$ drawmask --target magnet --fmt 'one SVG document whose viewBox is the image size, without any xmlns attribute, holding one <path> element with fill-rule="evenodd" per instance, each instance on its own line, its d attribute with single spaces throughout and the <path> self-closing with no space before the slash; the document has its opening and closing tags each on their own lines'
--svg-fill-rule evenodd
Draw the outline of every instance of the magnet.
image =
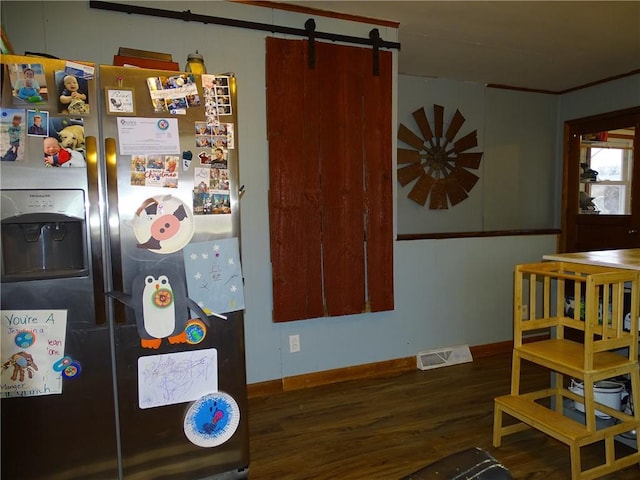
<svg viewBox="0 0 640 480">
<path fill-rule="evenodd" d="M 72 361 L 69 365 L 64 368 L 61 373 L 64 378 L 71 379 L 77 377 L 81 372 L 81 367 L 80 363 L 76 361 Z"/>
<path fill-rule="evenodd" d="M 53 370 L 57 372 L 61 372 L 72 363 L 73 360 L 70 356 L 66 356 L 61 359 L 57 361 L 53 364 Z"/>
<path fill-rule="evenodd" d="M 197 344 L 203 341 L 206 335 L 206 326 L 201 320 L 197 319 L 193 319 L 188 321 L 185 328 L 186 338 L 186 342 L 189 344 Z"/>
<path fill-rule="evenodd" d="M 183 151 L 182 156 L 182 165 L 183 171 L 187 171 L 189 168 L 193 157 L 193 153 L 190 151 Z"/>
</svg>

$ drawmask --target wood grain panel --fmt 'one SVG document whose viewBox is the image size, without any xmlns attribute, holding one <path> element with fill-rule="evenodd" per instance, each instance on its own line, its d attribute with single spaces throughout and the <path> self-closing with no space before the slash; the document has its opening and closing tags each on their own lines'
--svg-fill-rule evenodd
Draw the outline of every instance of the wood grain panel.
<svg viewBox="0 0 640 480">
<path fill-rule="evenodd" d="M 322 297 L 320 210 L 320 177 L 317 141 L 303 129 L 309 115 L 305 113 L 315 107 L 305 95 L 307 78 L 306 45 L 302 42 L 294 42 L 267 37 L 267 92 L 270 192 L 270 230 L 273 288 L 273 321 L 285 321 L 322 316 L 324 311 Z"/>
<path fill-rule="evenodd" d="M 366 260 L 368 309 L 374 312 L 394 309 L 393 266 L 393 207 L 392 150 L 392 53 L 384 51 L 379 54 L 379 76 L 372 75 L 367 67 L 363 72 L 364 78 L 364 142 L 366 230 Z M 371 66 L 372 56 L 370 51 L 365 51 L 366 64 Z"/>
<path fill-rule="evenodd" d="M 320 117 L 322 189 L 322 241 L 325 306 L 327 315 L 334 316 L 361 313 L 365 307 L 364 215 L 362 98 L 364 63 L 360 48 L 333 45 L 326 43 L 317 43 L 316 71 L 319 77 L 318 92 L 323 100 Z"/>
<path fill-rule="evenodd" d="M 393 213 L 391 155 L 391 87 L 392 57 L 390 52 L 380 52 L 380 76 L 373 75 L 372 53 L 370 49 L 341 46 L 322 42 L 315 43 L 315 69 L 307 67 L 308 41 L 294 41 L 270 38 L 267 42 L 267 106 L 269 146 L 271 251 L 273 283 L 274 321 L 285 321 L 319 317 L 323 315 L 335 316 L 393 309 Z"/>
<path fill-rule="evenodd" d="M 474 362 L 426 371 L 413 370 L 398 374 L 331 384 L 249 399 L 249 419 L 251 478 L 289 480 L 364 480 L 399 479 L 429 464 L 468 448 L 477 447 L 485 449 L 507 467 L 515 479 L 565 480 L 571 478 L 569 451 L 565 445 L 535 430 L 531 429 L 508 437 L 501 448 L 491 447 L 491 434 L 493 421 L 493 397 L 509 392 L 510 386 L 511 354 L 506 353 L 477 359 L 474 351 Z M 549 371 L 532 365 L 524 365 L 528 377 L 522 388 L 536 389 L 549 383 Z M 604 456 L 602 445 L 583 447 L 583 460 L 586 466 L 601 462 Z M 638 480 L 638 464 L 602 478 L 609 480 Z M 621 452 L 628 453 L 630 448 L 620 444 Z"/>
</svg>

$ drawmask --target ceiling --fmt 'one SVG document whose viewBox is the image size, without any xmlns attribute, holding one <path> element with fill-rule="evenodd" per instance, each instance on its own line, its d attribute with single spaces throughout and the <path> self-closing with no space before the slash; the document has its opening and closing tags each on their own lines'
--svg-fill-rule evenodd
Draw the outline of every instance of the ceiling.
<svg viewBox="0 0 640 480">
<path fill-rule="evenodd" d="M 640 70 L 640 1 L 421 1 L 288 1 L 283 2 L 313 8 L 399 22 L 399 73 L 507 86 L 515 88 L 560 92 Z"/>
</svg>

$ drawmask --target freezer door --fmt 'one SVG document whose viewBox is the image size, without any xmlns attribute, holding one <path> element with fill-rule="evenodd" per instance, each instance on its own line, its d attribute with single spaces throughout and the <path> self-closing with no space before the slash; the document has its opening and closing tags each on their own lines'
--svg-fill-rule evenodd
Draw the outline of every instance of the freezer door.
<svg viewBox="0 0 640 480">
<path fill-rule="evenodd" d="M 10 283 L 2 284 L 3 325 L 8 310 L 49 312 L 58 309 L 66 311 L 67 321 L 65 347 L 59 358 L 70 356 L 82 367 L 76 378 L 62 379 L 62 393 L 8 398 L 2 398 L 0 407 L 2 419 L 2 455 L 1 470 L 3 479 L 37 480 L 70 479 L 78 480 L 97 479 L 112 480 L 118 476 L 111 361 L 108 326 L 96 326 L 92 298 L 93 292 L 90 280 L 86 277 Z M 19 375 L 14 382 L 10 378 L 14 369 L 2 369 L 2 382 L 12 386 L 20 381 Z M 51 364 L 39 364 L 34 374 L 53 368 Z M 39 341 L 46 342 L 46 333 L 39 335 L 37 330 L 33 349 Z M 3 364 L 7 360 L 3 348 Z M 48 349 L 57 348 L 53 343 Z M 43 385 L 45 393 L 48 387 Z"/>
<path fill-rule="evenodd" d="M 82 125 L 83 140 L 72 147 L 74 159 L 98 131 L 96 77 L 81 82 L 87 108 L 69 113 L 68 104 L 60 104 L 66 68 L 74 65 L 62 60 L 2 55 L 2 64 L 2 156 L 1 169 L 2 217 L 13 226 L 3 232 L 3 281 L 0 287 L 2 316 L 0 339 L 2 343 L 1 439 L 2 449 L 1 475 L 3 479 L 37 480 L 58 479 L 113 479 L 118 477 L 117 448 L 110 328 L 105 319 L 103 278 L 101 270 L 101 233 L 99 217 L 98 167 L 95 156 L 84 155 L 81 164 L 59 168 L 48 167 L 44 160 L 44 143 L 47 135 L 60 142 L 62 129 L 72 125 L 75 132 Z M 32 75 L 37 85 L 37 98 L 20 99 L 18 85 Z M 11 247 L 30 241 L 31 258 L 12 258 Z M 59 208 L 54 199 L 61 192 L 71 192 L 67 198 Z M 58 211 L 69 207 L 70 201 L 80 208 L 72 214 Z M 36 116 L 42 117 L 41 130 L 31 128 Z M 20 128 L 12 142 L 8 135 L 10 126 Z M 61 375 L 62 365 L 73 367 Z M 16 195 L 3 195 L 10 188 Z M 24 205 L 18 205 L 18 199 L 25 199 Z M 78 251 L 64 252 L 65 247 Z"/>
<path fill-rule="evenodd" d="M 115 358 L 123 472 L 126 479 L 174 479 L 245 478 L 249 462 L 243 316 L 242 311 L 227 313 L 227 320 L 205 314 L 206 334 L 204 338 L 187 342 L 184 337 L 186 322 L 199 316 L 190 309 L 186 282 L 183 249 L 186 244 L 239 236 L 237 145 L 225 145 L 225 163 L 213 166 L 214 150 L 212 124 L 207 125 L 201 76 L 184 77 L 181 73 L 100 66 L 100 79 L 104 105 L 119 103 L 122 94 L 133 102 L 123 110 L 115 107 L 102 118 L 107 181 L 110 280 L 114 294 L 113 313 Z M 212 433 L 221 441 L 201 444 L 191 436 L 191 411 L 209 394 L 231 400 L 233 425 L 217 421 L 225 417 L 214 402 L 200 427 Z M 179 151 L 160 147 L 164 137 L 142 149 L 135 145 L 146 133 L 140 124 L 145 122 L 153 127 L 167 128 L 172 135 L 175 121 L 179 138 Z M 205 207 L 197 187 L 199 178 L 208 185 L 203 191 L 208 199 L 223 199 L 216 213 L 213 205 Z M 184 96 L 175 101 L 160 91 L 180 92 L 179 86 L 188 85 L 192 88 L 187 107 Z M 235 78 L 229 76 L 225 92 L 233 95 L 233 108 L 235 112 Z M 235 114 L 218 116 L 219 123 L 235 124 Z M 174 101 L 183 107 L 172 113 Z M 198 392 L 198 399 L 188 396 L 191 391 Z"/>
</svg>

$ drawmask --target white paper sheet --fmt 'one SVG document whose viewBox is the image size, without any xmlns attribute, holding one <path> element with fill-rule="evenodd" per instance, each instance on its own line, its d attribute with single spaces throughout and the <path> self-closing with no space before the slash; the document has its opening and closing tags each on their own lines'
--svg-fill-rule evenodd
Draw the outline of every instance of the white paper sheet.
<svg viewBox="0 0 640 480">
<path fill-rule="evenodd" d="M 120 155 L 172 154 L 180 154 L 180 147 L 178 121 L 176 118 L 154 118 L 132 117 L 117 117 L 117 122 L 119 146 Z"/>
<path fill-rule="evenodd" d="M 218 390 L 217 360 L 217 349 L 211 349 L 195 350 L 166 354 L 146 356 L 138 359 L 138 386 L 139 407 L 143 409 L 193 401 L 207 394 Z"/>
<path fill-rule="evenodd" d="M 65 347 L 67 316 L 67 310 L 2 310 L 0 314 L 2 324 L 0 336 L 1 340 L 1 381 L 0 394 L 2 398 L 46 395 L 62 393 L 62 379 L 60 370 L 54 371 L 53 366 L 65 356 Z"/>
</svg>

